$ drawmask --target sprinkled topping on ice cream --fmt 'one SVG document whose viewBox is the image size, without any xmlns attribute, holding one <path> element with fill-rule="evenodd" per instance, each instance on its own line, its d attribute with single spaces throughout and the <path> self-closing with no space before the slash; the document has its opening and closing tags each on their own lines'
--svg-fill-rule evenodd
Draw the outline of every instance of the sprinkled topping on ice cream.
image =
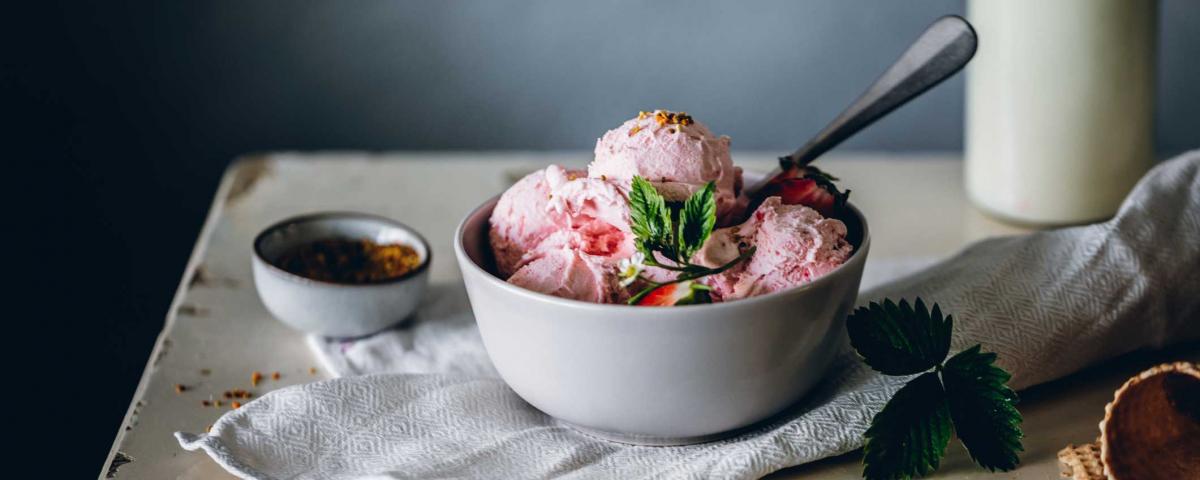
<svg viewBox="0 0 1200 480">
<path fill-rule="evenodd" d="M 667 124 L 680 125 L 685 126 L 694 123 L 692 117 L 685 112 L 671 112 L 663 110 L 658 110 L 654 112 L 654 120 L 660 127 Z M 649 113 L 644 111 L 639 113 L 639 119 L 644 119 Z"/>
</svg>

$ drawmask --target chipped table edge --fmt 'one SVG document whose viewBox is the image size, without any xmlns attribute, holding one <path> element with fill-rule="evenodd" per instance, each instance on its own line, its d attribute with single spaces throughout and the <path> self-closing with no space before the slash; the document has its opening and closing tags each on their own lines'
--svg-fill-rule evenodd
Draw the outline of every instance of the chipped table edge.
<svg viewBox="0 0 1200 480">
<path fill-rule="evenodd" d="M 109 452 L 102 465 L 98 479 L 114 478 L 122 465 L 137 461 L 120 450 L 128 432 L 141 400 L 144 396 L 150 379 L 154 373 L 156 359 L 163 355 L 168 347 L 166 342 L 177 318 L 177 310 L 182 306 L 190 281 L 196 273 L 208 247 L 210 238 L 226 206 L 247 194 L 262 177 L 270 173 L 270 164 L 274 161 L 271 154 L 248 154 L 236 158 L 227 166 L 216 191 L 204 223 L 188 261 L 167 313 L 163 328 L 158 335 L 145 367 Z M 125 460 L 119 465 L 113 465 L 114 460 L 119 456 Z"/>
</svg>

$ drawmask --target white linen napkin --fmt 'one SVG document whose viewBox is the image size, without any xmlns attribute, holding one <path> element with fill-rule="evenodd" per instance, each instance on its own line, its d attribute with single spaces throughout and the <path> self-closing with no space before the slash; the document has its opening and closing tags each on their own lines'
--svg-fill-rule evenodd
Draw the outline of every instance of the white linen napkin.
<svg viewBox="0 0 1200 480">
<path fill-rule="evenodd" d="M 526 404 L 501 382 L 484 356 L 460 286 L 441 288 L 411 325 L 352 342 L 316 339 L 311 342 L 332 371 L 351 376 L 277 390 L 221 417 L 207 434 L 175 433 L 183 449 L 202 449 L 229 471 L 244 478 L 546 478 L 749 478 L 856 449 L 871 418 L 906 379 L 882 376 L 865 367 L 851 350 L 838 355 L 825 379 L 808 396 L 782 414 L 726 440 L 691 446 L 645 447 L 606 442 L 573 431 Z M 1058 378 L 1092 363 L 1133 350 L 1200 338 L 1200 192 L 1200 150 L 1160 164 L 1142 179 L 1112 220 L 1099 224 L 982 241 L 923 271 L 863 292 L 859 301 L 922 297 L 955 315 L 954 351 L 979 343 L 999 354 L 999 364 L 1014 375 L 1009 385 L 1019 389 Z M 361 374 L 374 372 L 421 372 L 398 374 Z"/>
<path fill-rule="evenodd" d="M 341 339 L 310 335 L 308 342 L 325 369 L 338 377 L 385 373 L 424 374 L 456 374 L 481 377 L 499 377 L 488 357 L 474 320 L 464 286 L 460 283 L 455 285 L 431 285 L 427 297 L 414 316 L 400 325 L 366 337 L 351 339 Z"/>
</svg>

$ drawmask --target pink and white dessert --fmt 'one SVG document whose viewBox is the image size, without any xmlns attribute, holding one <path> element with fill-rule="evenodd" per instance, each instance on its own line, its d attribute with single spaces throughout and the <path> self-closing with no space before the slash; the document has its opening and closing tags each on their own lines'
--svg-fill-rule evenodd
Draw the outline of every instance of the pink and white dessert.
<svg viewBox="0 0 1200 480">
<path fill-rule="evenodd" d="M 632 238 L 629 234 L 629 218 L 627 201 L 624 193 L 613 183 L 585 177 L 583 171 L 571 171 L 555 164 L 525 176 L 502 195 L 492 214 L 489 240 L 494 251 L 498 272 L 504 277 L 510 276 L 540 248 L 570 245 L 590 254 L 606 256 L 620 255 L 627 256 L 633 252 Z"/>
<path fill-rule="evenodd" d="M 561 245 L 547 248 L 540 248 L 515 274 L 507 279 L 510 283 L 530 290 L 570 299 L 599 303 L 617 303 L 626 297 L 617 277 L 606 264 L 605 258 L 591 255 L 566 245 Z"/>
<path fill-rule="evenodd" d="M 598 139 L 594 152 L 594 159 L 587 169 L 590 177 L 621 181 L 626 187 L 635 175 L 648 179 L 668 201 L 681 202 L 711 181 L 716 183 L 716 196 L 718 223 L 724 225 L 740 216 L 749 200 L 742 193 L 742 169 L 733 165 L 730 153 L 730 138 L 726 136 L 717 137 L 704 125 L 695 121 L 685 113 L 674 113 L 661 110 L 652 113 L 643 112 Z"/>
<path fill-rule="evenodd" d="M 770 185 L 768 197 L 746 218 L 750 201 L 742 190 L 742 170 L 731 163 L 729 136 L 718 137 L 685 114 L 662 111 L 642 113 L 598 139 L 594 159 L 585 174 L 554 165 L 526 176 L 502 195 L 490 218 L 489 239 L 495 255 L 497 273 L 514 285 L 549 295 L 598 303 L 638 302 L 637 289 L 663 284 L 663 290 L 645 298 L 693 299 L 698 291 L 705 301 L 727 301 L 770 293 L 807 283 L 837 268 L 849 258 L 854 248 L 846 239 L 847 227 L 839 220 L 827 217 L 807 204 L 829 213 L 845 198 L 819 169 L 799 167 Z M 686 262 L 714 269 L 730 262 L 731 268 L 686 282 L 669 283 L 677 272 L 651 265 L 640 268 L 645 257 L 637 250 L 630 209 L 631 182 L 635 176 L 646 179 L 667 204 L 678 205 L 713 182 L 710 205 L 715 205 L 717 227 Z M 627 277 L 631 265 L 638 265 L 636 281 Z"/>
<path fill-rule="evenodd" d="M 528 175 L 517 182 L 502 195 L 492 213 L 489 234 L 489 240 L 494 252 L 497 272 L 506 279 L 514 273 L 523 256 L 534 249 L 545 239 L 561 229 L 547 214 L 550 187 L 546 178 L 548 173 L 556 170 L 562 171 L 562 167 L 552 166 Z"/>
<path fill-rule="evenodd" d="M 726 301 L 774 292 L 806 283 L 831 271 L 846 261 L 854 249 L 846 240 L 847 228 L 840 220 L 822 217 L 816 210 L 803 205 L 784 205 L 779 197 L 773 196 L 767 198 L 742 225 L 715 230 L 704 246 L 693 258 L 693 262 L 712 267 L 728 263 L 750 246 L 756 247 L 755 253 L 746 261 L 725 272 L 704 278 L 705 283 L 713 288 L 714 295 Z"/>
</svg>

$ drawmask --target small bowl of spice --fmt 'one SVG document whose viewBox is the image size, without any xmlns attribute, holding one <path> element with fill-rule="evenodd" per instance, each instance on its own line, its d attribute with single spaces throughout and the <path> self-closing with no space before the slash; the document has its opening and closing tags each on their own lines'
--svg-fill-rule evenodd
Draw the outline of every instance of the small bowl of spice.
<svg viewBox="0 0 1200 480">
<path fill-rule="evenodd" d="M 283 220 L 267 228 L 256 237 L 253 243 L 253 275 L 260 298 L 269 311 L 283 323 L 303 331 L 333 337 L 356 337 L 380 331 L 405 319 L 416 309 L 427 288 L 431 253 L 428 243 L 418 232 L 399 222 L 370 214 L 330 212 L 304 215 Z"/>
</svg>

